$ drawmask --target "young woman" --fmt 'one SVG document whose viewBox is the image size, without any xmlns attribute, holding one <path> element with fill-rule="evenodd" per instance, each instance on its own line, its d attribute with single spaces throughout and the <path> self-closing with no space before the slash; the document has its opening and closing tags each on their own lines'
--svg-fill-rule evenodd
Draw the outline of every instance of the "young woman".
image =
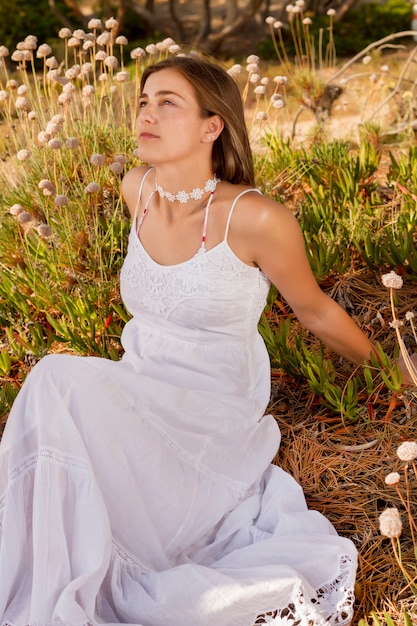
<svg viewBox="0 0 417 626">
<path fill-rule="evenodd" d="M 151 626 L 250 626 L 268 621 L 282 625 L 350 624 L 357 553 L 351 541 L 338 536 L 329 522 L 317 512 L 307 510 L 300 486 L 272 462 L 281 440 L 276 420 L 264 413 L 269 398 L 270 376 L 268 355 L 256 328 L 272 281 L 303 323 L 333 349 L 358 364 L 368 358 L 374 348 L 345 312 L 319 289 L 306 259 L 302 234 L 291 212 L 255 191 L 253 168 L 239 92 L 234 80 L 219 67 L 192 57 L 174 57 L 146 69 L 143 76 L 137 129 L 139 157 L 151 166 L 134 167 L 123 180 L 123 194 L 133 219 L 128 252 L 121 274 L 121 296 L 132 315 L 123 332 L 124 358 L 118 363 L 99 358 L 51 355 L 41 360 L 30 374 L 12 409 L 0 450 L 0 625 L 13 626 L 124 624 Z"/>
</svg>

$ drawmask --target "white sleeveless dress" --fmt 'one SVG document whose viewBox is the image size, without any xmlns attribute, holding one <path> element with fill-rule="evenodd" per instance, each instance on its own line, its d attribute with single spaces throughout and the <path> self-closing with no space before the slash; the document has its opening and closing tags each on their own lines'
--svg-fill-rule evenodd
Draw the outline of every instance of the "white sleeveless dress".
<svg viewBox="0 0 417 626">
<path fill-rule="evenodd" d="M 127 256 L 121 274 L 121 294 L 132 317 L 121 335 L 125 352 L 121 361 L 64 355 L 47 355 L 32 369 L 13 406 L 0 448 L 0 626 L 75 626 L 125 624 L 148 626 L 251 626 L 256 622 L 295 626 L 347 625 L 351 622 L 357 551 L 349 540 L 339 537 L 329 522 L 317 512 L 307 510 L 301 488 L 287 473 L 271 463 L 280 442 L 279 428 L 272 416 L 264 415 L 270 392 L 269 358 L 257 327 L 270 284 L 262 272 L 243 263 L 228 246 L 227 237 L 215 247 L 177 265 L 163 266 L 152 260 L 142 245 L 133 219 Z"/>
</svg>

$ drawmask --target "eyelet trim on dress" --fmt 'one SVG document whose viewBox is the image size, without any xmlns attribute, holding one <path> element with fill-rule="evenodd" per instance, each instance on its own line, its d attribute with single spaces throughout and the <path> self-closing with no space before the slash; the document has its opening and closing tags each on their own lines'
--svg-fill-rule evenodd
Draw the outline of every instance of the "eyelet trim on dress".
<svg viewBox="0 0 417 626">
<path fill-rule="evenodd" d="M 38 463 L 39 459 L 46 459 L 75 469 L 79 469 L 83 471 L 91 472 L 91 468 L 90 464 L 80 459 L 57 452 L 49 448 L 40 449 L 40 450 L 24 459 L 22 462 L 12 468 L 9 475 L 10 483 L 19 478 L 20 476 L 28 471 Z M 5 494 L 0 497 L 0 510 L 5 506 Z"/>
<path fill-rule="evenodd" d="M 147 568 L 134 558 L 113 538 L 112 543 L 115 551 L 122 560 L 128 565 L 132 565 L 140 570 L 144 574 L 148 574 L 154 570 Z"/>
<path fill-rule="evenodd" d="M 306 594 L 301 584 L 294 600 L 285 608 L 268 611 L 259 615 L 253 625 L 260 626 L 264 624 L 269 624 L 279 626 L 350 626 L 353 614 L 354 595 L 352 589 L 353 585 L 352 574 L 353 568 L 351 558 L 346 555 L 340 559 L 339 567 L 340 573 L 332 582 L 324 585 L 316 591 L 314 596 L 306 603 Z M 312 608 L 313 604 L 317 609 Z"/>
</svg>

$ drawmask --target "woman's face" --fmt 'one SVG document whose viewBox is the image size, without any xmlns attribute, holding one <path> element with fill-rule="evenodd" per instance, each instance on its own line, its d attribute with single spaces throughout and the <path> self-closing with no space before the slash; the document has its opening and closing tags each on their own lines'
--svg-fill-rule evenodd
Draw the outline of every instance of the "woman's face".
<svg viewBox="0 0 417 626">
<path fill-rule="evenodd" d="M 210 118 L 203 118 L 193 87 L 181 73 L 172 68 L 166 68 L 150 74 L 145 83 L 139 102 L 139 112 L 136 125 L 139 157 L 148 163 L 155 164 L 173 161 L 178 162 L 183 158 L 189 159 L 201 149 L 208 131 Z"/>
</svg>

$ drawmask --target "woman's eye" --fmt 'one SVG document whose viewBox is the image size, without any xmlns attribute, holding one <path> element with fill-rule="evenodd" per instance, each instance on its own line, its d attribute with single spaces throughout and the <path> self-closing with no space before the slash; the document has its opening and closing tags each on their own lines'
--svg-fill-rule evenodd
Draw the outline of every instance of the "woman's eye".
<svg viewBox="0 0 417 626">
<path fill-rule="evenodd" d="M 143 108 L 146 104 L 146 102 L 144 101 L 139 101 L 139 108 Z"/>
</svg>

